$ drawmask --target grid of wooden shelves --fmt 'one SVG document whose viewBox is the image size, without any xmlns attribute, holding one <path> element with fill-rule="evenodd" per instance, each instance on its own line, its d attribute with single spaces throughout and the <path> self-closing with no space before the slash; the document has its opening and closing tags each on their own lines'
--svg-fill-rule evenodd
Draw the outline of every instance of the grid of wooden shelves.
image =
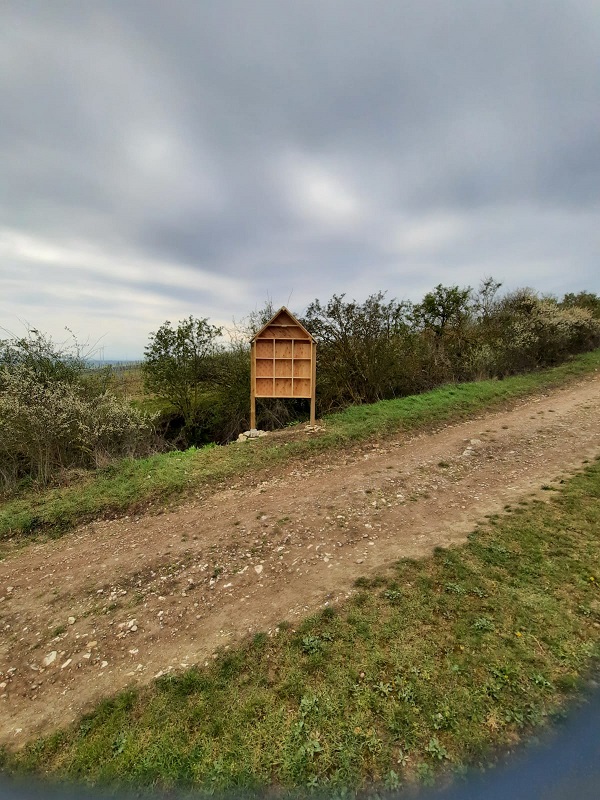
<svg viewBox="0 0 600 800">
<path fill-rule="evenodd" d="M 293 325 L 284 325 L 268 327 L 255 341 L 255 356 L 256 360 L 255 377 L 255 396 L 263 398 L 270 397 L 287 398 L 291 397 L 312 398 L 312 381 L 314 352 L 312 343 L 301 328 Z"/>
<path fill-rule="evenodd" d="M 304 326 L 283 306 L 274 316 L 253 338 L 251 344 L 251 375 L 250 426 L 253 430 L 256 426 L 256 398 L 305 398 L 310 400 L 310 424 L 315 425 L 316 393 L 316 343 Z"/>
</svg>

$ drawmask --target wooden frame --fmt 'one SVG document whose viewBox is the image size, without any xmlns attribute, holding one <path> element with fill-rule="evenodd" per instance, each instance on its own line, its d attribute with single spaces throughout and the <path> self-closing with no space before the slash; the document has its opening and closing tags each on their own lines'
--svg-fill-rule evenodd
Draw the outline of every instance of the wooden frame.
<svg viewBox="0 0 600 800">
<path fill-rule="evenodd" d="M 251 429 L 256 428 L 256 398 L 276 397 L 281 398 L 310 398 L 310 423 L 315 425 L 316 387 L 316 343 L 311 335 L 286 308 L 282 307 L 275 315 L 251 340 L 251 402 L 250 425 Z"/>
</svg>

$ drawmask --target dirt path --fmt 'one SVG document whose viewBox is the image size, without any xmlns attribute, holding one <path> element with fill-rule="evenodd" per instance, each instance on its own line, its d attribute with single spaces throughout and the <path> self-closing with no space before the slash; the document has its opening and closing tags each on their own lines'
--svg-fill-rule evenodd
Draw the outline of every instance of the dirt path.
<svg viewBox="0 0 600 800">
<path fill-rule="evenodd" d="M 422 556 L 438 546 L 462 541 L 478 520 L 531 493 L 556 480 L 600 453 L 600 377 L 595 377 L 569 388 L 519 403 L 511 410 L 486 414 L 428 435 L 398 436 L 345 453 L 322 455 L 307 464 L 291 466 L 253 486 L 242 482 L 199 502 L 159 516 L 135 517 L 87 525 L 57 541 L 35 544 L 9 555 L 0 565 L 0 743 L 19 746 L 34 734 L 49 731 L 74 719 L 99 699 L 129 685 L 147 682 L 158 674 L 210 659 L 216 648 L 229 646 L 251 631 L 273 629 L 283 618 L 291 621 L 350 593 L 356 577 L 381 570 L 402 556 Z"/>
</svg>

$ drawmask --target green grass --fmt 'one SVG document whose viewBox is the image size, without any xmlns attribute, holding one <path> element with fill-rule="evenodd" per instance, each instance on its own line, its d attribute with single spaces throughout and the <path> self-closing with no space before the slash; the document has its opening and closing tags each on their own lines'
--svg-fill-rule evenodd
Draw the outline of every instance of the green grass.
<svg viewBox="0 0 600 800">
<path fill-rule="evenodd" d="M 387 435 L 400 430 L 409 431 L 457 420 L 530 394 L 562 385 L 600 369 L 600 349 L 578 357 L 559 367 L 497 381 L 484 381 L 446 386 L 423 394 L 351 408 L 325 418 L 326 431 L 321 435 L 285 444 L 272 442 L 267 438 L 242 445 L 226 447 L 207 447 L 163 454 L 140 460 L 125 460 L 97 472 L 69 486 L 37 492 L 31 491 L 0 504 L 0 540 L 41 531 L 57 535 L 83 522 L 101 517 L 134 512 L 147 507 L 161 508 L 176 497 L 191 496 L 201 487 L 275 466 L 289 459 L 307 457 L 314 453 L 339 448 L 370 438 Z"/>
<path fill-rule="evenodd" d="M 486 766 L 536 727 L 564 712 L 565 701 L 578 689 L 600 651 L 600 459 L 556 492 L 476 529 L 464 546 L 438 551 L 424 561 L 399 561 L 386 576 L 360 580 L 357 594 L 336 609 L 326 608 L 294 629 L 282 623 L 274 637 L 261 634 L 203 668 L 160 679 L 145 689 L 125 692 L 106 701 L 70 728 L 33 743 L 17 754 L 3 752 L 4 770 L 103 784 L 168 787 L 182 785 L 210 790 L 259 790 L 271 787 L 290 789 L 319 787 L 328 791 L 379 784 L 392 788 L 406 781 L 433 779 L 440 771 L 462 771 L 466 765 Z"/>
<path fill-rule="evenodd" d="M 117 397 L 143 401 L 148 398 L 144 390 L 143 379 L 143 373 L 141 367 L 137 365 L 128 368 L 112 369 L 110 375 L 108 383 L 111 392 L 115 394 Z"/>
</svg>

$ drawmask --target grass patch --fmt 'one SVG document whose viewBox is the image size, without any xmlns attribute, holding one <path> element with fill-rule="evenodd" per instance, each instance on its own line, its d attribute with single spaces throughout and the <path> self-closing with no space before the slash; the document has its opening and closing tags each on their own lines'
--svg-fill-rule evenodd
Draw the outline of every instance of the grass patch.
<svg viewBox="0 0 600 800">
<path fill-rule="evenodd" d="M 126 367 L 108 368 L 110 373 L 108 381 L 108 385 L 111 392 L 120 398 L 143 401 L 149 398 L 144 389 L 143 371 L 140 365 Z"/>
<path fill-rule="evenodd" d="M 547 503 L 535 502 L 518 517 L 503 517 L 498 524 L 477 528 L 464 546 L 443 550 L 422 561 L 404 561 L 395 565 L 390 576 L 360 581 L 360 591 L 339 608 L 326 608 L 294 629 L 283 623 L 275 637 L 259 634 L 235 651 L 224 653 L 206 669 L 192 669 L 179 676 L 163 677 L 146 689 L 124 693 L 106 701 L 72 727 L 2 757 L 5 770 L 116 785 L 191 786 L 208 790 L 263 790 L 268 787 L 342 789 L 378 784 L 393 788 L 405 781 L 428 780 L 440 771 L 462 770 L 466 764 L 487 766 L 507 747 L 561 711 L 567 697 L 578 688 L 598 655 L 600 644 L 600 538 L 600 459 L 568 482 Z"/>
<path fill-rule="evenodd" d="M 559 367 L 509 378 L 445 386 L 423 394 L 352 408 L 325 418 L 326 432 L 306 440 L 278 443 L 263 439 L 223 448 L 210 446 L 162 454 L 140 460 L 125 460 L 98 471 L 70 486 L 25 494 L 0 504 L 0 540 L 42 530 L 56 536 L 80 523 L 100 517 L 134 512 L 147 507 L 162 508 L 175 497 L 193 496 L 198 487 L 272 467 L 290 459 L 307 457 L 317 452 L 339 448 L 374 437 L 391 434 L 400 430 L 409 431 L 459 419 L 530 394 L 560 386 L 597 370 L 600 366 L 600 349 L 577 357 Z"/>
</svg>

